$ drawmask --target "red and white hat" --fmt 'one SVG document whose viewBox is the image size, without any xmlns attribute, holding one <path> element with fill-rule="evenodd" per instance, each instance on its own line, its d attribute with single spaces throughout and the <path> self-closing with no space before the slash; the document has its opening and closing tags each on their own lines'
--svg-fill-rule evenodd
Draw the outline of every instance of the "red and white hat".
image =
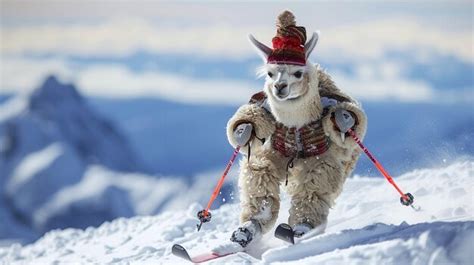
<svg viewBox="0 0 474 265">
<path fill-rule="evenodd" d="M 290 11 L 285 11 L 278 16 L 276 25 L 277 25 L 277 35 L 272 39 L 273 49 L 260 42 L 251 35 L 250 33 L 249 38 L 252 43 L 257 49 L 267 64 L 281 64 L 306 65 L 306 61 L 318 42 L 319 36 L 318 32 L 314 32 L 310 40 L 306 43 L 306 29 L 300 26 L 296 26 L 295 17 Z"/>
<path fill-rule="evenodd" d="M 298 65 L 302 66 L 306 65 L 306 61 L 318 41 L 319 36 L 318 32 L 314 32 L 310 40 L 307 43 L 306 28 L 301 26 L 296 26 L 295 17 L 290 11 L 285 11 L 279 15 L 276 22 L 277 30 L 276 36 L 272 40 L 272 48 L 268 47 L 264 44 L 255 39 L 252 35 L 249 35 L 249 39 L 255 46 L 261 54 L 267 64 L 283 64 Z"/>
<path fill-rule="evenodd" d="M 305 43 L 306 43 L 306 28 L 301 26 L 296 26 L 295 16 L 289 11 L 285 11 L 278 16 L 276 24 L 277 28 L 276 36 L 272 40 L 273 48 L 267 59 L 267 63 L 272 64 L 306 65 Z"/>
</svg>

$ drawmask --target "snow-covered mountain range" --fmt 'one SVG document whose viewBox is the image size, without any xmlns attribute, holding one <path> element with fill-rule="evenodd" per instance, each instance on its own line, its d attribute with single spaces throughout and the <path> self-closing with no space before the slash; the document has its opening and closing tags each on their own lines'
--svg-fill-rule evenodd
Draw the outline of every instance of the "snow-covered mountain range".
<svg viewBox="0 0 474 265">
<path fill-rule="evenodd" d="M 51 76 L 32 94 L 27 97 L 17 97 L 1 105 L 0 130 L 0 177 L 2 198 L 0 211 L 8 212 L 5 219 L 9 223 L 17 223 L 25 229 L 12 229 L 7 226 L 1 225 L 0 237 L 14 238 L 23 236 L 16 235 L 17 231 L 32 230 L 28 239 L 34 238 L 34 234 L 44 232 L 56 227 L 77 226 L 83 214 L 90 213 L 89 219 L 85 224 L 101 224 L 104 218 L 111 219 L 119 215 L 113 209 L 106 207 L 100 208 L 92 204 L 85 208 L 70 206 L 68 215 L 50 213 L 47 219 L 41 217 L 41 210 L 52 196 L 64 187 L 75 184 L 81 180 L 88 166 L 94 164 L 100 164 L 117 170 L 128 171 L 143 170 L 123 135 L 116 130 L 113 124 L 94 113 L 72 85 L 59 83 L 56 78 Z"/>
<path fill-rule="evenodd" d="M 395 178 L 403 190 L 413 193 L 417 205 L 421 207 L 421 212 L 399 204 L 396 192 L 381 178 L 356 177 L 348 179 L 335 207 L 331 210 L 326 234 L 304 237 L 295 245 L 289 245 L 268 235 L 258 242 L 253 242 L 246 253 L 233 254 L 214 261 L 208 264 L 236 263 L 285 264 L 471 264 L 474 259 L 472 248 L 474 241 L 474 205 L 472 197 L 474 186 L 474 161 L 458 161 L 446 167 L 416 170 Z M 16 244 L 6 248 L 0 248 L 0 261 L 9 264 L 22 264 L 35 262 L 44 264 L 65 263 L 129 263 L 152 264 L 185 264 L 186 262 L 172 255 L 170 251 L 172 245 L 178 243 L 188 248 L 191 255 L 200 254 L 227 242 L 233 229 L 237 228 L 239 207 L 235 202 L 213 211 L 213 221 L 205 224 L 200 232 L 196 231 L 196 212 L 203 207 L 195 203 L 182 211 L 166 211 L 156 216 L 136 217 L 129 219 L 121 218 L 104 224 L 97 228 L 56 230 L 48 233 L 34 244 L 23 246 Z M 285 222 L 290 201 L 283 195 L 282 211 L 278 221 Z"/>
<path fill-rule="evenodd" d="M 55 77 L 49 76 L 31 95 L 15 97 L 0 105 L 0 214 L 2 221 L 0 228 L 0 238 L 16 239 L 27 241 L 34 239 L 39 235 L 54 228 L 65 227 L 86 227 L 92 225 L 98 225 L 105 221 L 124 216 L 131 216 L 140 213 L 153 213 L 154 208 L 161 205 L 157 200 L 146 210 L 136 210 L 130 194 L 135 186 L 128 184 L 116 185 L 115 178 L 104 172 L 97 174 L 97 167 L 118 172 L 148 172 L 147 168 L 132 149 L 123 133 L 118 130 L 114 124 L 94 111 L 73 85 L 60 83 Z M 73 187 L 84 185 L 88 180 L 90 185 L 81 190 Z M 159 194 L 164 200 L 171 189 Z M 147 175 L 146 180 L 150 182 L 159 181 Z M 165 185 L 178 188 L 180 185 Z M 136 183 L 141 179 L 137 176 Z"/>
</svg>

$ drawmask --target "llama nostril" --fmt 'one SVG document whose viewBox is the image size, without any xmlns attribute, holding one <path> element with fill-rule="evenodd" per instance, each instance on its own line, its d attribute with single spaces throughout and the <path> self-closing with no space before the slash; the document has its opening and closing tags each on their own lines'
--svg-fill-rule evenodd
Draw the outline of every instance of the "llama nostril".
<svg viewBox="0 0 474 265">
<path fill-rule="evenodd" d="M 285 83 L 278 83 L 280 84 L 275 84 L 275 89 L 276 87 L 279 91 L 280 93 L 280 89 L 281 90 L 287 87 L 287 84 Z"/>
</svg>

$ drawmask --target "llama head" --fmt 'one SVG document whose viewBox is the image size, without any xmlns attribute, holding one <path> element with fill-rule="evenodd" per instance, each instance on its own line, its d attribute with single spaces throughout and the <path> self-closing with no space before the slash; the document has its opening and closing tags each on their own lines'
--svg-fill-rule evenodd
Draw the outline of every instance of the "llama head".
<svg viewBox="0 0 474 265">
<path fill-rule="evenodd" d="M 303 110 L 308 113 L 308 117 L 302 117 L 303 120 L 296 122 L 295 126 L 304 123 L 308 119 L 314 119 L 319 113 L 320 108 L 319 104 L 318 77 L 316 66 L 306 62 L 316 45 L 319 36 L 317 32 L 314 32 L 310 40 L 306 42 L 306 31 L 304 27 L 297 26 L 293 15 L 290 11 L 284 11 L 277 19 L 277 35 L 272 39 L 273 49 L 258 41 L 252 35 L 248 35 L 250 40 L 257 50 L 266 64 L 260 69 L 260 74 L 266 76 L 266 81 L 264 89 L 268 97 L 270 106 L 277 119 L 281 121 L 286 120 L 293 119 L 297 116 L 306 116 L 300 115 Z M 294 112 L 300 112 L 296 116 Z M 284 118 L 285 114 L 288 119 Z"/>
<path fill-rule="evenodd" d="M 285 11 L 277 17 L 277 35 L 272 39 L 273 49 L 258 41 L 250 34 L 249 39 L 256 48 L 259 53 L 266 64 L 260 71 L 267 76 L 265 85 L 267 94 L 272 96 L 276 101 L 292 101 L 296 100 L 308 92 L 309 87 L 304 84 L 309 81 L 308 74 L 309 69 L 306 62 L 315 47 L 319 37 L 318 33 L 314 32 L 310 40 L 306 42 L 306 31 L 304 27 L 296 26 L 295 17 L 290 11 Z"/>
</svg>

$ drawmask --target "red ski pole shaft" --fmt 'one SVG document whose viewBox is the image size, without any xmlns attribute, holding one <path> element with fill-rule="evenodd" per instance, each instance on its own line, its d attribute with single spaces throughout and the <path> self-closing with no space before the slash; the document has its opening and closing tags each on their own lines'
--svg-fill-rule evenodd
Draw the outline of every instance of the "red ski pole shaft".
<svg viewBox="0 0 474 265">
<path fill-rule="evenodd" d="M 205 212 L 206 214 L 209 210 L 212 204 L 217 197 L 226 177 L 236 158 L 240 150 L 240 146 L 237 146 L 234 151 L 232 156 L 225 169 L 222 176 L 221 177 L 213 192 L 205 210 Z"/>
<path fill-rule="evenodd" d="M 208 222 L 211 220 L 211 214 L 209 210 L 212 205 L 212 204 L 217 197 L 227 175 L 237 156 L 239 152 L 241 147 L 237 146 L 234 151 L 232 156 L 225 169 L 214 190 L 208 203 L 206 208 L 203 210 L 199 211 L 197 215 L 200 221 L 200 222 L 197 226 L 197 230 L 199 231 L 200 230 L 203 223 Z"/>
<path fill-rule="evenodd" d="M 388 181 L 397 191 L 404 199 L 408 199 L 406 194 L 404 194 L 401 190 L 396 184 L 393 179 L 389 174 L 383 167 L 362 143 L 355 133 L 352 129 L 347 130 L 349 133 L 364 152 L 374 164 L 381 173 Z"/>
</svg>

